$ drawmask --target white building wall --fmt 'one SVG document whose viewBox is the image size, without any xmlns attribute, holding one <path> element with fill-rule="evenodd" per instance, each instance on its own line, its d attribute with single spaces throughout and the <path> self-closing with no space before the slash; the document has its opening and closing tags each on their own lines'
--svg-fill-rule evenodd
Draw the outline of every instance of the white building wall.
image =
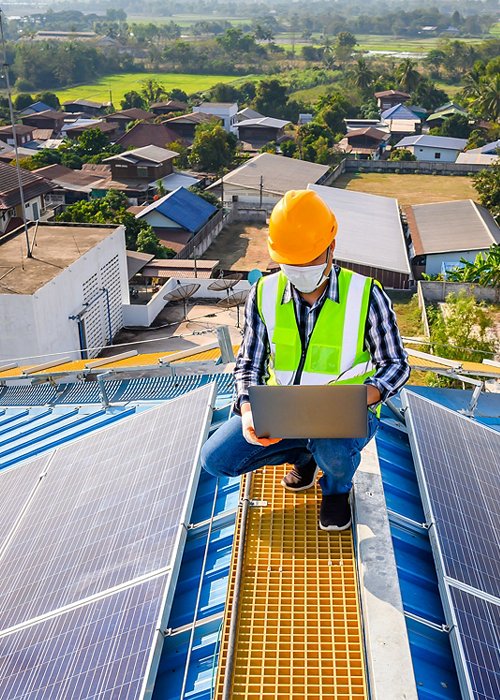
<svg viewBox="0 0 500 700">
<path fill-rule="evenodd" d="M 210 103 L 204 103 L 201 105 L 193 108 L 193 112 L 202 112 L 207 114 L 211 114 L 218 117 L 223 120 L 224 129 L 229 132 L 237 133 L 236 122 L 237 119 L 238 105 L 234 103 L 226 107 L 222 107 L 216 104 L 210 105 Z"/>
<path fill-rule="evenodd" d="M 175 222 L 167 217 L 155 211 L 153 211 L 141 217 L 141 220 L 144 220 L 153 227 L 160 228 L 166 228 L 179 229 L 179 225 Z"/>
<path fill-rule="evenodd" d="M 454 263 L 459 262 L 462 257 L 468 261 L 473 262 L 477 254 L 482 251 L 478 250 L 470 250 L 472 251 L 454 252 L 435 254 L 427 254 L 426 259 L 426 267 L 425 272 L 430 275 L 439 274 L 441 270 L 442 263 Z"/>
<path fill-rule="evenodd" d="M 120 226 L 115 232 L 95 246 L 62 272 L 32 295 L 0 295 L 0 319 L 8 318 L 8 334 L 3 333 L 3 320 L 0 338 L 0 358 L 25 357 L 27 361 L 44 362 L 66 355 L 74 359 L 81 359 L 80 344 L 77 321 L 69 317 L 81 313 L 85 308 L 84 303 L 94 301 L 83 316 L 88 335 L 87 344 L 97 345 L 97 349 L 88 354 L 93 357 L 98 354 L 99 348 L 109 343 L 109 324 L 105 292 L 96 299 L 103 287 L 108 288 L 110 304 L 111 331 L 114 336 L 123 325 L 123 305 L 129 302 L 127 267 L 126 262 L 124 228 Z"/>
<path fill-rule="evenodd" d="M 456 150 L 424 147 L 418 145 L 407 147 L 415 156 L 418 161 L 455 162 L 460 151 Z"/>
</svg>

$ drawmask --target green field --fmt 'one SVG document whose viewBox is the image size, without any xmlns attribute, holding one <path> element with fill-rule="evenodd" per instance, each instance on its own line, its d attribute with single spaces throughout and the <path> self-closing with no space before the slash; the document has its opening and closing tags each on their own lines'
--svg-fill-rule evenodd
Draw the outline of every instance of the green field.
<svg viewBox="0 0 500 700">
<path fill-rule="evenodd" d="M 147 24 L 151 23 L 158 24 L 167 24 L 173 22 L 181 27 L 186 28 L 199 21 L 210 21 L 225 20 L 229 22 L 233 25 L 248 24 L 252 24 L 252 18 L 233 17 L 229 16 L 225 17 L 221 16 L 202 14 L 175 14 L 170 16 L 161 16 L 128 15 L 127 19 L 128 23 Z"/>
<path fill-rule="evenodd" d="M 243 80 L 250 80 L 259 76 L 247 76 L 238 79 L 233 76 L 215 75 L 206 75 L 167 73 L 126 73 L 124 74 L 116 74 L 104 77 L 94 83 L 84 84 L 60 90 L 55 90 L 61 102 L 76 99 L 85 99 L 99 101 L 107 101 L 111 90 L 113 102 L 117 108 L 125 93 L 131 90 L 140 91 L 142 81 L 149 79 L 154 79 L 161 83 L 167 91 L 177 87 L 189 94 L 209 89 L 218 82 L 229 83 L 237 83 Z"/>
</svg>

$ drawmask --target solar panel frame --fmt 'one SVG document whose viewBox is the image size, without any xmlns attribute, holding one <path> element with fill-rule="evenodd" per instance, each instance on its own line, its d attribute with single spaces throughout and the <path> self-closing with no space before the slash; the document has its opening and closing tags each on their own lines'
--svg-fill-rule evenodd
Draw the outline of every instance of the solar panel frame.
<svg viewBox="0 0 500 700">
<path fill-rule="evenodd" d="M 472 502 L 475 492 L 450 478 L 450 470 L 445 474 L 440 473 L 441 481 L 447 480 L 451 491 L 463 490 L 463 509 L 451 508 L 449 503 L 437 504 L 441 486 L 435 487 L 428 476 L 436 476 L 427 469 L 425 448 L 419 439 L 420 435 L 418 406 L 425 407 L 428 416 L 437 411 L 442 415 L 451 416 L 456 421 L 465 421 L 459 425 L 476 431 L 483 436 L 489 436 L 493 442 L 500 442 L 500 436 L 498 432 L 416 394 L 404 390 L 402 400 L 406 410 L 405 418 L 409 431 L 410 444 L 414 458 L 418 482 L 432 546 L 436 566 L 442 577 L 460 581 L 465 585 L 495 596 L 500 589 L 500 550 L 495 543 L 498 539 L 498 524 L 491 514 L 490 509 L 499 510 L 500 499 L 493 495 L 495 489 L 499 490 L 500 486 L 490 483 L 487 491 L 481 490 L 481 500 L 487 505 L 479 512 L 486 513 L 489 519 L 484 528 L 475 533 L 469 525 L 472 516 L 465 511 L 467 504 Z M 489 551 L 479 551 L 478 546 L 479 541 L 489 547 Z M 488 540 L 482 535 L 488 526 L 490 536 Z M 454 442 L 458 443 L 459 436 L 456 431 L 453 436 Z M 478 476 L 477 483 L 481 486 L 482 482 Z M 454 517 L 458 514 L 461 523 Z M 446 514 L 446 519 L 441 516 L 442 512 Z M 458 530 L 463 538 L 459 540 Z M 450 553 L 454 547 L 454 556 Z M 492 446 L 490 454 L 494 454 Z M 448 468 L 445 464 L 443 471 Z"/>
<path fill-rule="evenodd" d="M 457 666 L 459 681 L 463 697 L 473 700 L 497 700 L 500 696 L 500 600 L 483 597 L 463 588 L 448 584 L 447 588 L 449 601 L 447 616 L 450 621 L 450 640 L 455 659 L 461 660 Z"/>
</svg>

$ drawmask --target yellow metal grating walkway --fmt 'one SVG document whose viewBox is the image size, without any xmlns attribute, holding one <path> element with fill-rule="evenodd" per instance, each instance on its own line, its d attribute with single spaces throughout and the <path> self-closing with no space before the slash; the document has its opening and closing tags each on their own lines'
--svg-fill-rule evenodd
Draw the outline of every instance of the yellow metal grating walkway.
<svg viewBox="0 0 500 700">
<path fill-rule="evenodd" d="M 318 527 L 318 514 L 321 495 L 319 487 L 299 494 L 293 494 L 284 490 L 280 484 L 287 466 L 261 468 L 252 475 L 251 500 L 267 501 L 267 505 L 250 507 L 247 522 L 231 698 L 245 700 L 271 699 L 278 700 L 300 699 L 359 700 L 367 697 L 363 648 L 353 543 L 351 530 L 336 534 L 321 532 Z M 215 695 L 216 700 L 222 700 L 235 581 L 236 558 L 241 535 L 241 516 L 237 524 Z"/>
</svg>

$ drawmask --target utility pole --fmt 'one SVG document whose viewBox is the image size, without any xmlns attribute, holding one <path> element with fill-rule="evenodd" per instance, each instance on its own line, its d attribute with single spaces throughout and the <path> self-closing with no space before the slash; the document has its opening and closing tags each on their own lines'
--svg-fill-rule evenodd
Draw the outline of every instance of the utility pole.
<svg viewBox="0 0 500 700">
<path fill-rule="evenodd" d="M 14 149 L 16 158 L 16 170 L 20 195 L 21 215 L 23 222 L 26 240 L 27 250 L 27 257 L 31 259 L 32 255 L 30 244 L 26 216 L 26 211 L 21 171 L 19 161 L 17 138 L 12 100 L 9 72 L 9 66 L 7 60 L 7 56 L 6 43 L 4 33 L 3 18 L 4 12 L 0 9 L 0 31 L 3 53 L 3 69 L 6 83 L 7 93 L 14 145 Z"/>
<path fill-rule="evenodd" d="M 259 204 L 260 208 L 262 208 L 263 200 L 263 177 L 261 174 L 260 178 L 259 191 Z"/>
</svg>

